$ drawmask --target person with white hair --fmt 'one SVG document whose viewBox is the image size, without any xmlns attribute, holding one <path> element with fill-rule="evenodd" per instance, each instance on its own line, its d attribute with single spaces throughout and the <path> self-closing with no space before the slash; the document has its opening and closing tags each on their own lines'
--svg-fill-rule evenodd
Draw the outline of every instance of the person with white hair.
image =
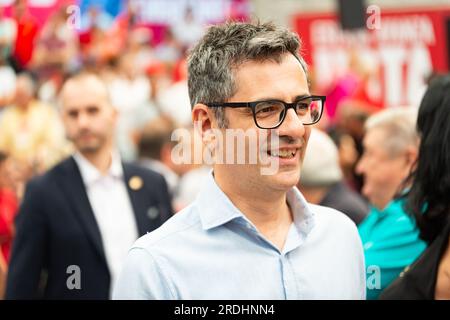
<svg viewBox="0 0 450 320">
<path fill-rule="evenodd" d="M 409 175 L 416 162 L 418 153 L 419 137 L 416 131 L 417 110 L 410 108 L 391 108 L 375 114 L 368 119 L 365 125 L 365 135 L 363 140 L 364 152 L 356 168 L 357 172 L 364 176 L 364 184 L 362 192 L 368 199 L 370 203 L 370 212 L 368 216 L 358 227 L 365 253 L 367 284 L 367 299 L 376 299 L 383 289 L 399 276 L 402 270 L 416 259 L 426 247 L 425 243 L 419 239 L 419 234 L 412 217 L 406 213 L 403 207 L 404 200 L 395 196 L 404 192 L 404 181 Z"/>
</svg>

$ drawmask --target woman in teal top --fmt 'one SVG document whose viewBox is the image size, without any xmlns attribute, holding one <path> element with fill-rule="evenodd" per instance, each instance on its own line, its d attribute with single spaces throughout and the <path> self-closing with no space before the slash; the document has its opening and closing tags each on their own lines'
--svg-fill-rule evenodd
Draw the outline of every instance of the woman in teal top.
<svg viewBox="0 0 450 320">
<path fill-rule="evenodd" d="M 378 113 L 370 117 L 366 123 L 366 131 L 363 142 L 364 152 L 357 166 L 357 172 L 364 176 L 364 184 L 362 192 L 369 200 L 371 208 L 368 216 L 358 227 L 365 254 L 367 299 L 376 299 L 383 289 L 399 276 L 403 269 L 411 264 L 422 252 L 426 248 L 426 244 L 419 238 L 419 232 L 415 225 L 414 220 L 403 210 L 403 200 L 393 200 L 404 180 L 408 175 L 417 157 L 417 151 L 419 139 L 415 129 L 417 111 L 407 108 L 391 108 Z"/>
<path fill-rule="evenodd" d="M 403 200 L 394 200 L 383 210 L 379 210 L 372 206 L 369 215 L 358 227 L 359 232 L 364 248 L 367 279 L 367 299 L 376 299 L 383 289 L 387 287 L 393 280 L 397 278 L 404 268 L 416 260 L 426 247 L 426 243 L 420 240 L 418 236 L 419 232 L 415 225 L 414 219 L 403 210 Z"/>
</svg>

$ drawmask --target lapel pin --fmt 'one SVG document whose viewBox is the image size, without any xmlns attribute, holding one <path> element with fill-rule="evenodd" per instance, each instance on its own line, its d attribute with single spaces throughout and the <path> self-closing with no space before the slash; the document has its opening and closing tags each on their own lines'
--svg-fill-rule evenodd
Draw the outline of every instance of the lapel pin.
<svg viewBox="0 0 450 320">
<path fill-rule="evenodd" d="M 143 185 L 143 181 L 141 177 L 137 176 L 134 176 L 130 178 L 129 183 L 129 187 L 133 190 L 135 191 L 141 189 Z"/>
<path fill-rule="evenodd" d="M 154 207 L 150 207 L 147 211 L 147 215 L 151 220 L 155 219 L 159 216 L 159 212 L 158 208 Z"/>
</svg>

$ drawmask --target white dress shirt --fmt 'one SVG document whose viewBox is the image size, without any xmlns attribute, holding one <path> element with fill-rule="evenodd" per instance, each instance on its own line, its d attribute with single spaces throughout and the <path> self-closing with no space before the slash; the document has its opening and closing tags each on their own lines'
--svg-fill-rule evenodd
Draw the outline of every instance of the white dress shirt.
<svg viewBox="0 0 450 320">
<path fill-rule="evenodd" d="M 135 218 L 128 192 L 123 177 L 123 169 L 120 157 L 115 152 L 112 156 L 112 162 L 107 174 L 103 176 L 100 171 L 79 153 L 75 153 L 74 158 L 79 168 L 93 212 L 99 228 L 101 235 L 106 258 L 110 272 L 112 289 L 123 264 L 125 258 L 129 249 L 138 237 L 138 232 Z"/>
<path fill-rule="evenodd" d="M 211 173 L 206 180 L 204 187 L 194 202 L 171 218 L 160 228 L 140 238 L 130 251 L 114 291 L 113 299 L 301 299 L 364 299 L 366 291 L 364 257 L 362 246 L 355 224 L 345 215 L 333 209 L 307 203 L 296 187 L 288 191 L 287 198 L 294 220 L 288 233 L 284 248 L 281 250 L 268 240 L 242 212 L 236 207 L 220 188 Z"/>
</svg>

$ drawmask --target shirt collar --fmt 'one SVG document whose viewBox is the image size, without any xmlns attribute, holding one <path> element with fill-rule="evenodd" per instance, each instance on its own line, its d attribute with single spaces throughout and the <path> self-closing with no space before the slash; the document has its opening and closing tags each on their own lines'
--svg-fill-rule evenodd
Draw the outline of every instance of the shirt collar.
<svg viewBox="0 0 450 320">
<path fill-rule="evenodd" d="M 89 161 L 80 153 L 76 152 L 73 157 L 77 164 L 79 168 L 83 181 L 85 185 L 90 185 L 95 182 L 104 177 L 109 176 L 114 178 L 119 179 L 123 178 L 123 169 L 120 156 L 117 152 L 112 152 L 112 160 L 111 165 L 106 175 L 104 175 Z"/>
<path fill-rule="evenodd" d="M 208 230 L 225 224 L 234 219 L 241 218 L 248 222 L 250 222 L 245 216 L 231 201 L 218 186 L 214 179 L 212 170 L 207 178 L 203 187 L 196 200 L 196 204 L 198 208 L 203 229 Z M 303 196 L 297 188 L 293 186 L 287 193 L 287 201 L 293 214 L 294 224 L 299 232 L 305 236 L 310 232 L 314 225 L 314 215 Z"/>
<path fill-rule="evenodd" d="M 311 209 L 306 200 L 296 186 L 287 191 L 287 201 L 290 207 L 291 211 L 293 215 L 294 224 L 299 232 L 305 236 L 313 229 L 315 222 L 315 217 L 314 213 Z"/>
</svg>

